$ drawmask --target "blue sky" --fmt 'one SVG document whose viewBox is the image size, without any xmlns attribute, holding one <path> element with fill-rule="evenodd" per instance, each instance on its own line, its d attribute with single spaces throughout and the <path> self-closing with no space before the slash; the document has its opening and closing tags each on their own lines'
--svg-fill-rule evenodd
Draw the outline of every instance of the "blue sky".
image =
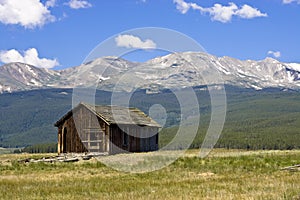
<svg viewBox="0 0 300 200">
<path fill-rule="evenodd" d="M 60 69 L 80 65 L 92 49 L 109 37 L 118 36 L 124 31 L 131 29 L 145 27 L 161 27 L 176 30 L 192 38 L 202 45 L 208 53 L 218 56 L 228 56 L 244 60 L 246 59 L 261 60 L 268 56 L 284 62 L 300 62 L 300 0 L 261 0 L 253 1 L 233 0 L 229 1 L 221 0 L 217 1 L 199 0 L 131 0 L 121 1 L 114 0 L 108 1 L 82 0 L 0 0 L 0 64 L 16 61 L 21 61 L 41 67 Z M 120 44 L 127 48 L 134 48 L 155 47 L 155 42 L 148 38 L 132 38 L 128 34 Z"/>
</svg>

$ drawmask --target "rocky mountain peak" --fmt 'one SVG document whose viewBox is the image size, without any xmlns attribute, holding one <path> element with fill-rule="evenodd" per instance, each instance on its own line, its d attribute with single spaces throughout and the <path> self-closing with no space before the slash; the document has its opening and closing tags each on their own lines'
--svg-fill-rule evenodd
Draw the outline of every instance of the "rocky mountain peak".
<svg viewBox="0 0 300 200">
<path fill-rule="evenodd" d="M 96 84 L 100 90 L 112 90 L 116 84 L 120 84 L 122 78 L 122 90 L 127 91 L 133 89 L 132 86 L 143 88 L 152 88 L 154 84 L 158 88 L 180 88 L 210 84 L 218 84 L 222 82 L 216 78 L 216 74 L 220 74 L 224 83 L 237 86 L 257 89 L 257 90 L 269 87 L 275 87 L 293 89 L 300 89 L 300 64 L 294 63 L 283 63 L 273 58 L 269 58 L 259 61 L 248 60 L 244 61 L 229 57 L 218 57 L 202 52 L 185 52 L 181 53 L 174 53 L 160 57 L 155 58 L 143 63 L 137 63 L 113 56 L 100 58 L 94 60 L 75 67 L 60 70 L 44 69 L 21 63 L 12 63 L 4 65 L 0 68 L 0 92 L 9 92 L 45 88 L 60 88 L 87 87 L 95 87 Z"/>
</svg>

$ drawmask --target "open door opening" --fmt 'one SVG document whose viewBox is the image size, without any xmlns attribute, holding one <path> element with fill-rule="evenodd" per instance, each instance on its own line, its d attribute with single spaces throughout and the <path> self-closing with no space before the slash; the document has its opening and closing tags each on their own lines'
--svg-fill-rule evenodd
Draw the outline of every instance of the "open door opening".
<svg viewBox="0 0 300 200">
<path fill-rule="evenodd" d="M 67 128 L 64 128 L 62 136 L 62 153 L 67 153 L 67 138 L 66 140 L 67 136 Z"/>
</svg>

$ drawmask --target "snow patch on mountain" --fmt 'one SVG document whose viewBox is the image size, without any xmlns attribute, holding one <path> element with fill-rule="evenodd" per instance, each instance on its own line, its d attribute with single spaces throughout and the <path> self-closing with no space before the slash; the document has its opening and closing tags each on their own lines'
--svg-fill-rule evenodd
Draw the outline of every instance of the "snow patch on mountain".
<svg viewBox="0 0 300 200">
<path fill-rule="evenodd" d="M 300 72 L 300 64 L 296 63 L 287 63 L 289 64 L 285 64 L 289 67 L 291 67 L 289 68 L 297 71 Z"/>
</svg>

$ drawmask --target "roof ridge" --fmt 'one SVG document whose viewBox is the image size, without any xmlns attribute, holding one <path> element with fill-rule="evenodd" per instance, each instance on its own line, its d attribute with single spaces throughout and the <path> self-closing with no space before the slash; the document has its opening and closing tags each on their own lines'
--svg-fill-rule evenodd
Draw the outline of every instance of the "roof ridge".
<svg viewBox="0 0 300 200">
<path fill-rule="evenodd" d="M 160 124 L 159 124 L 148 115 L 138 108 L 134 107 L 127 107 L 115 105 L 94 105 L 84 102 L 80 102 L 77 106 L 70 111 L 61 119 L 55 124 L 57 124 L 61 121 L 67 116 L 71 114 L 74 109 L 78 109 L 81 106 L 83 106 L 94 114 L 102 120 L 108 125 L 115 124 L 130 124 L 141 125 L 157 127 L 161 127 Z"/>
</svg>

